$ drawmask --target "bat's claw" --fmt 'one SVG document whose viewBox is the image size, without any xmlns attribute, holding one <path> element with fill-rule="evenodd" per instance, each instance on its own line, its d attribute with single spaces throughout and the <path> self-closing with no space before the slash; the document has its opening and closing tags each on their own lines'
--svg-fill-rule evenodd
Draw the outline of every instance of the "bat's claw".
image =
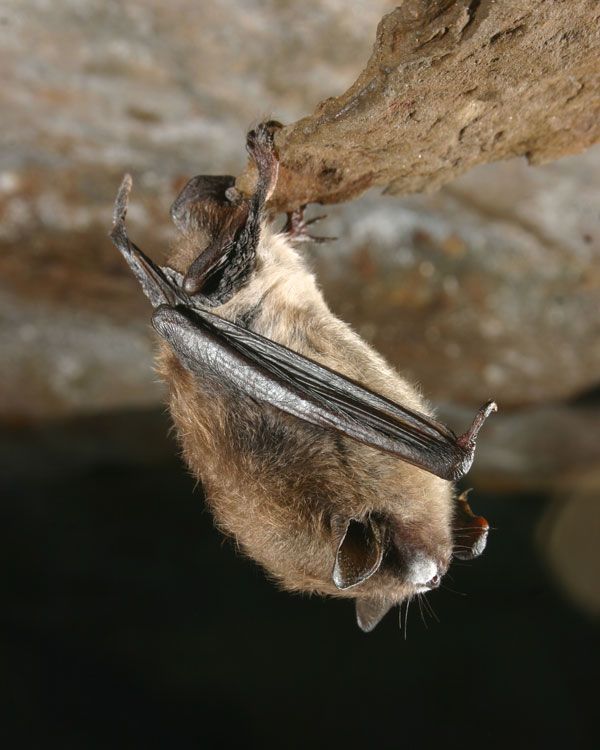
<svg viewBox="0 0 600 750">
<path fill-rule="evenodd" d="M 129 200 L 129 196 L 132 188 L 132 178 L 130 174 L 126 173 L 123 178 L 116 197 L 113 210 L 113 229 L 123 224 L 125 220 L 127 212 Z"/>
<path fill-rule="evenodd" d="M 456 482 L 462 478 L 469 470 L 473 462 L 478 434 L 483 424 L 490 415 L 498 410 L 497 404 L 493 401 L 489 401 L 479 409 L 469 429 L 463 434 L 455 438 L 456 445 L 458 446 L 462 454 L 460 458 L 452 468 L 449 478 Z"/>
<path fill-rule="evenodd" d="M 474 450 L 478 434 L 484 423 L 491 414 L 498 411 L 498 407 L 495 401 L 489 401 L 479 409 L 469 429 L 462 435 L 457 438 L 457 442 L 462 448 Z"/>
<path fill-rule="evenodd" d="M 272 120 L 261 123 L 255 128 L 248 132 L 246 145 L 249 155 L 258 162 L 264 160 L 276 159 L 274 140 L 274 133 L 283 127 L 282 124 Z"/>
<path fill-rule="evenodd" d="M 274 131 L 283 126 L 275 121 L 269 121 L 260 124 L 253 130 L 248 133 L 246 146 L 249 154 L 254 161 L 258 171 L 258 179 L 255 196 L 258 200 L 260 206 L 271 197 L 276 185 L 279 168 L 279 162 L 274 143 Z"/>
<path fill-rule="evenodd" d="M 320 243 L 333 241 L 337 238 L 329 237 L 320 237 L 309 234 L 308 227 L 326 218 L 324 214 L 308 220 L 304 219 L 304 213 L 307 205 L 304 205 L 287 214 L 287 221 L 282 230 L 287 236 L 289 240 L 295 243 L 300 243 L 309 242 Z"/>
<path fill-rule="evenodd" d="M 113 226 L 109 235 L 113 243 L 121 253 L 142 287 L 144 292 L 155 308 L 161 305 L 174 305 L 180 302 L 188 302 L 170 274 L 176 274 L 170 268 L 167 274 L 158 266 L 136 245 L 129 239 L 125 222 L 129 198 L 132 186 L 132 175 L 126 174 L 123 179 L 118 191 L 113 210 Z"/>
</svg>

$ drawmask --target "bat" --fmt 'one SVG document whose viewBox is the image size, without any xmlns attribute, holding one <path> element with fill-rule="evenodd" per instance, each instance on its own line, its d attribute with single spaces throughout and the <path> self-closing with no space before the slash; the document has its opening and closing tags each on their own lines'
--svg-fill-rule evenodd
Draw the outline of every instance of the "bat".
<svg viewBox="0 0 600 750">
<path fill-rule="evenodd" d="M 285 589 L 355 599 L 357 623 L 364 632 L 370 632 L 393 606 L 438 587 L 453 558 L 470 559 L 484 551 L 489 527 L 486 520 L 472 513 L 465 494 L 458 496 L 452 483 L 466 474 L 472 464 L 478 431 L 497 406 L 492 400 L 480 408 L 467 432 L 458 436 L 434 418 L 424 398 L 329 308 L 296 246 L 310 238 L 302 207 L 290 214 L 282 231 L 275 231 L 266 205 L 276 185 L 279 163 L 274 141 L 277 123 L 265 122 L 247 134 L 247 150 L 258 174 L 254 193 L 243 197 L 231 176 L 197 176 L 188 182 L 170 209 L 180 236 L 166 266 L 158 266 L 128 238 L 125 222 L 132 179 L 126 174 L 116 198 L 111 239 L 126 260 L 153 307 L 152 324 L 159 337 L 157 369 L 169 387 L 169 406 L 186 463 L 201 481 L 218 527 Z"/>
</svg>

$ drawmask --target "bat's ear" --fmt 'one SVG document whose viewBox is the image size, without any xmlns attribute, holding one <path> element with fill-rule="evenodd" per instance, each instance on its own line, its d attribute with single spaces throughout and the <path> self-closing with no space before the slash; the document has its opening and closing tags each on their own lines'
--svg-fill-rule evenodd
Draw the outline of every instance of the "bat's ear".
<svg viewBox="0 0 600 750">
<path fill-rule="evenodd" d="M 454 556 L 462 560 L 470 560 L 480 555 L 485 550 L 489 528 L 489 524 L 484 517 L 475 515 L 470 508 L 467 498 L 469 489 L 456 498 L 453 525 Z"/>
<path fill-rule="evenodd" d="M 186 184 L 172 205 L 170 211 L 171 217 L 178 230 L 184 235 L 188 235 L 198 231 L 205 231 L 210 242 L 222 233 L 222 228 L 237 218 L 239 225 L 243 223 L 247 214 L 247 207 L 242 205 L 238 194 L 234 186 L 236 179 L 232 176 L 211 176 L 201 175 L 193 178 Z"/>
<path fill-rule="evenodd" d="M 357 623 L 363 632 L 369 633 L 373 630 L 392 607 L 393 603 L 380 599 L 368 598 L 366 599 L 358 599 L 356 602 L 356 615 Z"/>
<path fill-rule="evenodd" d="M 332 516 L 331 521 L 332 538 L 335 552 L 335 561 L 332 574 L 333 581 L 337 588 L 344 590 L 362 583 L 376 572 L 379 568 L 383 558 L 385 533 L 380 523 L 370 517 L 364 520 L 349 519 L 339 516 Z"/>
</svg>

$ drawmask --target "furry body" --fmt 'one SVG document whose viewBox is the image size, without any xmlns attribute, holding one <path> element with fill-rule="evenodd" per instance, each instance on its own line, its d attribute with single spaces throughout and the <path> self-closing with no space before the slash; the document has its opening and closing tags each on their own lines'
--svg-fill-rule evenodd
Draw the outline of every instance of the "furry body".
<svg viewBox="0 0 600 750">
<path fill-rule="evenodd" d="M 111 236 L 154 307 L 153 325 L 161 337 L 157 368 L 170 388 L 170 408 L 186 462 L 203 485 L 218 526 L 287 590 L 355 598 L 359 626 L 370 631 L 393 604 L 439 585 L 453 555 L 470 559 L 483 551 L 488 528 L 486 520 L 472 514 L 464 496 L 455 497 L 451 480 L 463 475 L 472 463 L 477 432 L 496 405 L 491 401 L 479 410 L 469 430 L 460 437 L 434 419 L 421 395 L 328 308 L 315 281 L 292 243 L 307 226 L 300 211 L 290 215 L 283 233 L 271 231 L 264 206 L 277 180 L 278 161 L 274 146 L 274 123 L 264 123 L 248 134 L 247 148 L 258 169 L 255 194 L 243 199 L 230 176 L 194 177 L 172 205 L 171 215 L 181 235 L 166 267 L 159 267 L 130 241 L 124 224 L 132 179 L 126 175 L 116 200 Z"/>
<path fill-rule="evenodd" d="M 181 366 L 169 345 L 162 342 L 158 369 L 171 388 L 170 407 L 186 460 L 193 473 L 201 480 L 218 525 L 287 589 L 342 596 L 379 596 L 396 602 L 422 589 L 428 580 L 402 581 L 396 573 L 382 571 L 356 588 L 340 591 L 330 579 L 335 555 L 328 519 L 334 513 L 361 519 L 374 512 L 396 522 L 398 541 L 406 547 L 405 564 L 408 575 L 412 558 L 432 557 L 442 572 L 447 568 L 451 554 L 452 484 L 372 448 L 302 422 L 279 411 L 223 389 L 219 383 L 201 382 Z M 314 279 L 299 254 L 283 234 L 273 234 L 265 226 L 258 246 L 255 271 L 248 283 L 227 302 L 212 311 L 231 321 L 243 321 L 246 327 L 319 362 L 418 412 L 430 413 L 421 396 L 367 344 L 329 310 Z M 197 242 L 188 238 L 173 252 L 168 264 L 183 274 L 197 254 Z"/>
</svg>

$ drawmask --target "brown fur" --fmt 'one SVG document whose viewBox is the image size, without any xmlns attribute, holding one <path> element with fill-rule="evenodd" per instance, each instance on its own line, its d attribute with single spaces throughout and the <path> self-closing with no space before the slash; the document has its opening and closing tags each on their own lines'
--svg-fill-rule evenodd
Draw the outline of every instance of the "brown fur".
<svg viewBox="0 0 600 750">
<path fill-rule="evenodd" d="M 368 580 L 342 592 L 332 581 L 335 552 L 330 524 L 334 515 L 365 520 L 370 514 L 383 519 L 398 548 L 423 554 L 435 561 L 442 575 L 448 567 L 452 550 L 451 528 L 453 495 L 452 484 L 400 460 L 346 438 L 312 426 L 212 382 L 200 380 L 184 369 L 169 346 L 161 341 L 157 368 L 170 387 L 170 407 L 187 465 L 202 482 L 217 525 L 286 589 L 347 597 L 373 597 L 396 603 L 423 589 L 407 581 L 399 566 L 385 565 Z M 231 321 L 242 321 L 251 329 L 325 365 L 414 410 L 432 414 L 423 397 L 328 308 L 310 272 L 285 236 L 274 234 L 264 226 L 257 251 L 256 268 L 249 282 L 224 304 L 212 311 Z M 198 254 L 200 239 L 188 236 L 174 250 L 169 264 L 183 274 Z"/>
</svg>

